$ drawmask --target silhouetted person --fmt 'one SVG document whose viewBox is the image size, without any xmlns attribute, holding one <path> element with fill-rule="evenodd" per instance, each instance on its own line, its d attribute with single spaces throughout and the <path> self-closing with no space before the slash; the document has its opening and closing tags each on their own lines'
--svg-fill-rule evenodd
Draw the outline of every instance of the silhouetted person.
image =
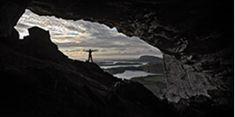
<svg viewBox="0 0 235 117">
<path fill-rule="evenodd" d="M 85 50 L 85 52 L 88 52 L 88 58 L 87 62 L 93 62 L 92 53 L 93 52 L 97 51 L 98 50 L 94 50 L 88 49 L 90 50 Z"/>
</svg>

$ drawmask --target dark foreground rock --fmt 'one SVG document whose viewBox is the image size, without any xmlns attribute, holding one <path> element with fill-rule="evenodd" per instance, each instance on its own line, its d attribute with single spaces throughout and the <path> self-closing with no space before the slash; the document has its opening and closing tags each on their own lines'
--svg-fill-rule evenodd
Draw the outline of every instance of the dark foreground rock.
<svg viewBox="0 0 235 117">
<path fill-rule="evenodd" d="M 15 44 L 11 41 L 3 39 L 0 43 L 0 61 L 1 65 L 0 69 L 1 79 L 0 85 L 1 97 L 1 105 L 0 116 L 17 116 L 40 117 L 73 117 L 77 116 L 88 117 L 156 117 L 154 116 L 163 117 L 173 116 L 176 117 L 217 117 L 224 115 L 231 116 L 233 107 L 226 104 L 231 102 L 222 102 L 223 105 L 215 103 L 212 99 L 204 96 L 193 97 L 189 99 L 182 99 L 177 103 L 171 103 L 166 100 L 161 100 L 157 98 L 148 90 L 142 85 L 136 82 L 130 81 L 122 81 L 105 72 L 94 63 L 87 63 L 69 59 L 58 50 L 57 46 L 50 41 L 50 37 L 48 32 L 34 26 L 33 28 L 29 29 L 30 35 L 23 40 L 15 40 Z M 18 37 L 16 33 L 14 37 Z"/>
<path fill-rule="evenodd" d="M 7 41 L 12 41 L 16 38 L 14 27 L 26 8 L 27 8 L 40 15 L 51 15 L 63 18 L 77 20 L 81 19 L 103 23 L 111 27 L 116 27 L 121 32 L 130 36 L 137 36 L 153 46 L 158 48 L 165 54 L 163 55 L 165 76 L 167 80 L 167 88 L 165 97 L 169 100 L 178 102 L 182 99 L 190 99 L 195 96 L 203 95 L 210 98 L 214 104 L 221 105 L 217 107 L 228 105 L 224 107 L 233 107 L 234 93 L 234 58 L 233 17 L 233 1 L 211 0 L 123 0 L 99 0 L 95 1 L 91 0 L 20 0 L 0 0 L 0 33 L 1 43 L 5 43 L 3 38 L 8 38 Z M 24 70 L 29 67 L 36 68 L 35 66 L 51 66 L 52 62 L 48 62 L 46 59 L 42 61 L 36 57 L 28 56 L 17 51 L 20 49 L 12 49 L 19 44 L 7 44 L 14 47 L 6 47 L 5 44 L 0 46 L 1 50 L 1 69 L 8 70 L 16 70 L 7 74 L 12 75 L 16 71 L 20 74 L 28 74 L 29 71 Z M 223 108 L 228 111 L 217 110 L 213 112 L 218 112 L 224 115 L 229 114 L 226 112 L 233 113 L 229 108 Z M 11 82 L 1 82 L 9 87 L 3 89 L 11 87 Z M 63 67 L 54 66 L 53 68 L 65 69 L 64 64 Z M 90 72 L 83 76 L 89 75 L 94 76 Z M 72 64 L 68 66 L 74 68 Z M 79 70 L 84 71 L 83 67 Z M 77 64 L 79 67 L 83 65 Z M 5 72 L 1 74 L 5 76 Z M 1 78 L 5 79 L 6 77 Z"/>
<path fill-rule="evenodd" d="M 0 37 L 9 37 L 14 30 L 14 27 L 26 8 L 27 8 L 39 15 L 45 15 L 54 16 L 66 19 L 80 20 L 80 19 L 102 23 L 115 28 L 119 31 L 129 36 L 137 36 L 151 45 L 160 49 L 164 54 L 163 58 L 164 62 L 164 68 L 165 76 L 167 79 L 167 89 L 166 99 L 177 102 L 182 98 L 189 98 L 193 96 L 202 95 L 211 97 L 215 95 L 208 93 L 212 91 L 227 93 L 223 95 L 212 97 L 216 100 L 224 100 L 231 101 L 232 97 L 225 97 L 223 96 L 233 95 L 233 65 L 234 61 L 233 36 L 233 2 L 217 0 L 131 0 L 99 0 L 95 1 L 91 0 L 22 0 L 18 1 L 14 0 L 2 0 L 0 3 Z"/>
<path fill-rule="evenodd" d="M 30 35 L 23 40 L 15 40 L 15 44 L 8 40 L 10 39 L 1 42 L 0 51 L 0 62 L 1 66 L 0 68 L 1 80 L 0 84 L 1 96 L 1 105 L 0 116 L 18 116 L 41 117 L 73 117 L 77 116 L 88 117 L 148 117 L 159 115 L 160 116 L 167 116 L 170 111 L 166 105 L 155 97 L 154 95 L 139 83 L 128 81 L 122 81 L 105 72 L 94 63 L 87 63 L 69 59 L 58 50 L 57 46 L 50 41 L 50 37 L 48 32 L 36 27 L 34 27 L 29 29 Z"/>
</svg>

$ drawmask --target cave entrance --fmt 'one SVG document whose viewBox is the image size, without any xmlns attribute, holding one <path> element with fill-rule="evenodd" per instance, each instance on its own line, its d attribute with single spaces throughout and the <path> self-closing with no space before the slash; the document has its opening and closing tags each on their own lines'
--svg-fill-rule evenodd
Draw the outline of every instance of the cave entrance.
<svg viewBox="0 0 235 117">
<path fill-rule="evenodd" d="M 67 20 L 59 18 L 52 16 L 40 16 L 26 9 L 24 14 L 21 17 L 15 27 L 18 31 L 21 39 L 28 34 L 28 28 L 35 26 L 37 26 L 50 32 L 51 40 L 58 46 L 60 51 L 61 51 L 70 58 L 73 59 L 85 61 L 88 55 L 84 50 L 93 49 L 99 50 L 93 54 L 94 61 L 102 68 L 106 71 L 112 74 L 117 77 L 126 79 L 130 79 L 136 77 L 147 77 L 149 76 L 154 77 L 158 77 L 163 74 L 162 53 L 158 49 L 148 44 L 137 37 L 129 37 L 123 34 L 118 32 L 116 28 L 110 28 L 103 24 L 81 20 L 73 21 L 75 20 Z"/>
</svg>

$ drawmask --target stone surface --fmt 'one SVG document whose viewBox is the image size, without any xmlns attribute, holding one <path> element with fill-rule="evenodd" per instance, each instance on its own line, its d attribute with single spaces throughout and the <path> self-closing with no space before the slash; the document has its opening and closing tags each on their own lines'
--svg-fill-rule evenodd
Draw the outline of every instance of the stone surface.
<svg viewBox="0 0 235 117">
<path fill-rule="evenodd" d="M 172 101 L 177 102 L 182 98 L 186 98 L 185 99 L 192 97 L 191 96 L 203 95 L 208 96 L 210 95 L 206 92 L 209 90 L 216 89 L 216 87 L 212 86 L 209 79 L 207 78 L 210 76 L 205 76 L 206 74 L 195 71 L 194 68 L 188 65 L 183 64 L 179 61 L 173 57 L 165 54 L 164 57 L 165 73 L 165 77 L 167 80 L 167 87 L 168 85 L 167 91 L 165 95 L 165 97 L 169 97 L 167 98 Z"/>
<path fill-rule="evenodd" d="M 137 36 L 152 45 L 159 48 L 167 56 L 165 65 L 168 82 L 166 96 L 167 99 L 175 101 L 179 101 L 179 98 L 187 98 L 202 94 L 211 98 L 215 103 L 232 105 L 233 99 L 233 30 L 232 26 L 233 18 L 233 4 L 227 1 L 215 0 L 187 0 L 151 0 L 147 1 L 143 0 L 102 0 L 98 1 L 84 0 L 57 0 L 56 2 L 52 0 L 21 0 L 20 2 L 16 2 L 13 0 L 8 0 L 6 1 L 1 1 L 0 8 L 1 8 L 0 13 L 2 17 L 0 19 L 1 30 L 0 37 L 6 37 L 10 36 L 16 22 L 22 13 L 24 8 L 28 8 L 34 12 L 41 15 L 52 15 L 63 18 L 76 20 L 81 19 L 103 23 L 111 27 L 117 27 L 118 30 L 130 36 Z"/>
<path fill-rule="evenodd" d="M 29 6 L 30 9 L 35 12 L 42 15 L 53 15 L 64 18 L 75 19 L 83 19 L 103 23 L 112 27 L 115 26 L 119 31 L 131 36 L 137 36 L 152 45 L 159 48 L 164 53 L 172 57 L 173 61 L 178 61 L 176 67 L 165 66 L 171 69 L 168 75 L 168 79 L 174 79 L 174 76 L 179 76 L 183 74 L 189 74 L 184 78 L 190 80 L 182 84 L 188 85 L 185 90 L 189 91 L 191 86 L 195 86 L 188 83 L 194 82 L 198 75 L 201 80 L 199 81 L 195 85 L 196 92 L 194 94 L 191 90 L 187 95 L 182 92 L 182 88 L 180 85 L 176 85 L 169 83 L 168 84 L 169 89 L 175 89 L 169 91 L 166 96 L 175 95 L 174 90 L 181 91 L 176 94 L 180 98 L 189 97 L 198 94 L 208 95 L 207 91 L 203 88 L 209 89 L 213 89 L 208 87 L 216 87 L 217 91 L 231 92 L 233 84 L 232 71 L 233 62 L 232 57 L 227 57 L 233 55 L 233 44 L 230 43 L 233 39 L 230 23 L 232 21 L 229 13 L 232 13 L 232 7 L 230 3 L 217 0 L 201 0 L 197 1 L 171 0 L 161 1 L 163 0 L 151 1 L 139 0 L 135 1 L 129 0 L 121 1 L 99 1 L 93 2 L 81 0 L 75 2 L 70 0 L 66 1 L 61 0 L 55 3 L 51 1 L 33 0 Z M 179 73 L 173 71 L 180 71 L 173 68 L 180 68 L 182 64 L 185 69 L 189 69 L 187 73 L 181 70 Z M 215 75 L 216 73 L 223 74 L 222 79 L 227 79 L 225 80 L 221 81 L 221 76 Z M 200 85 L 205 83 L 207 86 L 200 87 Z M 218 69 L 224 67 L 226 69 Z M 178 82 L 182 82 L 185 80 L 181 80 Z"/>
<path fill-rule="evenodd" d="M 142 85 L 138 83 L 130 81 L 122 81 L 105 72 L 94 63 L 87 63 L 69 59 L 59 51 L 56 45 L 51 42 L 49 32 L 41 29 L 37 27 L 29 28 L 29 35 L 23 40 L 15 40 L 14 45 L 11 45 L 11 41 L 3 41 L 4 39 L 0 41 L 0 71 L 1 77 L 0 90 L 2 95 L 0 99 L 1 106 L 0 115 L 1 116 L 49 117 L 53 116 L 60 117 L 73 117 L 77 116 L 88 117 L 133 117 L 131 116 L 140 117 L 153 117 L 157 114 L 162 117 L 170 115 L 166 111 L 173 111 L 167 108 L 169 105 L 156 98 L 153 94 Z"/>
</svg>

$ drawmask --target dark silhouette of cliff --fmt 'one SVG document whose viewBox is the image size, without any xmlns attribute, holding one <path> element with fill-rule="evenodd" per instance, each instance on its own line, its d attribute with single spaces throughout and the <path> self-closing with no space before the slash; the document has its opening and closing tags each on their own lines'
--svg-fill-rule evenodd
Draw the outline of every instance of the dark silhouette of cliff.
<svg viewBox="0 0 235 117">
<path fill-rule="evenodd" d="M 176 102 L 177 113 L 181 113 L 183 117 L 186 116 L 208 117 L 225 116 L 233 116 L 234 88 L 234 59 L 233 14 L 233 1 L 209 0 L 114 0 L 56 0 L 2 0 L 0 3 L 0 37 L 1 41 L 0 46 L 0 60 L 2 95 L 4 104 L 0 105 L 5 108 L 0 114 L 11 113 L 12 107 L 17 108 L 14 112 L 37 113 L 45 115 L 53 114 L 55 112 L 60 112 L 60 116 L 64 115 L 69 116 L 73 109 L 61 111 L 61 107 L 70 107 L 68 106 L 51 106 L 59 108 L 51 108 L 40 98 L 33 98 L 39 100 L 37 105 L 41 104 L 40 108 L 33 103 L 32 106 L 26 106 L 30 109 L 22 109 L 19 111 L 20 106 L 11 106 L 14 105 L 22 105 L 19 100 L 24 99 L 28 101 L 25 105 L 30 105 L 33 101 L 21 95 L 27 90 L 20 90 L 25 85 L 18 85 L 25 83 L 31 84 L 29 87 L 37 87 L 37 85 L 31 85 L 33 81 L 42 87 L 46 87 L 47 82 L 41 79 L 38 75 L 54 76 L 51 71 L 58 69 L 54 74 L 64 78 L 64 72 L 75 71 L 76 74 L 80 74 L 83 78 L 101 74 L 101 72 L 91 73 L 84 69 L 91 69 L 96 68 L 95 65 L 89 65 L 76 62 L 72 64 L 67 64 L 70 60 L 62 62 L 60 61 L 56 62 L 46 59 L 37 58 L 24 53 L 20 48 L 28 48 L 23 46 L 19 46 L 17 32 L 14 27 L 26 8 L 31 10 L 39 15 L 47 15 L 54 16 L 66 19 L 77 20 L 82 19 L 102 23 L 112 27 L 116 27 L 117 30 L 129 36 L 136 36 L 153 46 L 159 48 L 164 54 L 163 56 L 165 77 L 167 82 L 167 88 L 165 98 Z M 122 116 L 116 113 L 123 114 L 122 108 L 114 108 L 112 105 L 108 112 L 113 112 L 110 110 L 116 110 L 113 115 Z M 84 117 L 84 113 L 88 113 L 92 116 L 90 110 L 95 106 L 88 106 L 90 107 L 80 111 Z M 7 93 L 12 95 L 15 102 L 7 101 Z M 167 112 L 170 115 L 172 111 L 162 111 L 162 106 L 156 113 Z M 48 100 L 55 95 L 48 95 L 44 100 Z M 30 90 L 27 97 L 41 97 L 39 96 L 32 96 Z M 143 111 L 135 111 L 139 113 L 131 116 L 137 115 L 141 116 Z M 52 101 L 48 101 L 48 105 L 55 105 Z M 50 66 L 49 70 L 44 69 L 45 66 Z M 129 116 L 134 111 L 127 111 Z M 124 105 L 118 101 L 112 101 L 119 104 Z M 97 112 L 104 113 L 103 109 L 99 109 L 103 111 L 95 111 Z M 31 92 L 38 92 L 42 90 L 34 90 Z M 54 99 L 61 99 L 59 95 Z M 43 68 L 41 71 L 34 68 Z M 58 111 L 50 111 L 50 109 L 55 109 Z M 34 71 L 40 71 L 37 75 Z M 89 80 L 88 84 L 94 84 Z M 31 80 L 21 80 L 28 79 L 29 76 Z M 79 69 L 79 72 L 73 69 Z M 57 93 L 61 95 L 65 93 Z M 72 108 L 75 108 L 76 103 Z M 64 64 L 68 65 L 66 68 Z M 25 88 L 31 90 L 32 88 Z M 85 103 L 87 101 L 80 101 Z M 101 115 L 96 113 L 97 116 Z"/>
<path fill-rule="evenodd" d="M 149 91 L 140 84 L 135 82 L 127 81 L 122 81 L 105 72 L 94 63 L 88 63 L 69 59 L 59 51 L 56 45 L 51 42 L 49 32 L 41 29 L 37 27 L 29 28 L 29 35 L 22 40 L 12 38 L 12 41 L 3 39 L 4 40 L 0 44 L 0 62 L 1 66 L 0 69 L 1 78 L 0 89 L 2 95 L 1 98 L 1 106 L 4 110 L 0 110 L 0 115 L 13 116 L 49 117 L 55 116 L 60 117 L 64 116 L 69 117 L 79 116 L 86 117 L 130 117 L 134 116 L 136 117 L 153 116 L 157 114 L 162 116 L 167 114 L 160 111 L 164 108 L 163 103 L 159 100 Z M 17 33 L 13 33 L 17 37 Z"/>
</svg>

